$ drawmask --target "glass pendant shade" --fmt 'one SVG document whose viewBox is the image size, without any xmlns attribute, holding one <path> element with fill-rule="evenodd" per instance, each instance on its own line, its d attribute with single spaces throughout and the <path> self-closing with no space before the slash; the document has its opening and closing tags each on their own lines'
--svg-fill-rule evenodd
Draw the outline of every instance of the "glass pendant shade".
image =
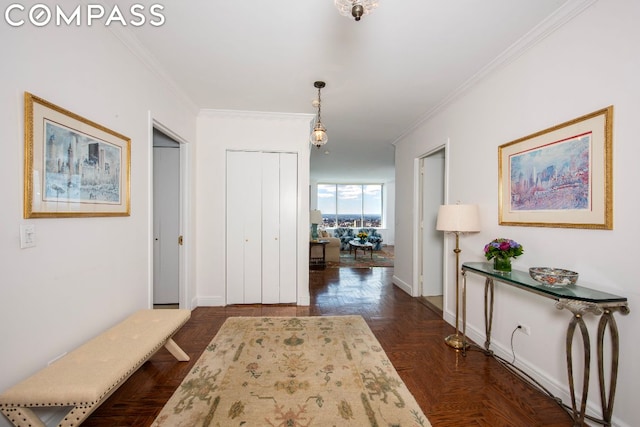
<svg viewBox="0 0 640 427">
<path fill-rule="evenodd" d="M 362 16 L 371 13 L 374 9 L 378 7 L 378 0 L 334 0 L 334 4 L 339 11 L 341 15 L 349 17 L 350 15 L 358 22 Z"/>
<path fill-rule="evenodd" d="M 326 132 L 326 128 L 319 121 L 315 126 L 310 136 L 310 142 L 318 148 L 324 145 L 328 142 L 328 137 Z"/>
</svg>

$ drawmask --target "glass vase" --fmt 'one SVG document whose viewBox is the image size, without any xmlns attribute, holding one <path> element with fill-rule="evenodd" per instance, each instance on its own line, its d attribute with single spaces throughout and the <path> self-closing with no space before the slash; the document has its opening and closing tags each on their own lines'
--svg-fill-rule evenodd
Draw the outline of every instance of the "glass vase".
<svg viewBox="0 0 640 427">
<path fill-rule="evenodd" d="M 493 269 L 498 272 L 512 272 L 511 258 L 507 257 L 499 257 L 495 256 L 494 259 L 493 265 Z"/>
</svg>

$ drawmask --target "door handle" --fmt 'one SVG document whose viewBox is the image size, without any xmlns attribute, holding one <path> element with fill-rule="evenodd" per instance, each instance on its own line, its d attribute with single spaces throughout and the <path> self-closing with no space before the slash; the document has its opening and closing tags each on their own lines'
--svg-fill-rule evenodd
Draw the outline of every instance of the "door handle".
<svg viewBox="0 0 640 427">
<path fill-rule="evenodd" d="M 183 237 L 181 234 L 178 238 L 178 243 L 181 247 L 183 244 Z"/>
</svg>

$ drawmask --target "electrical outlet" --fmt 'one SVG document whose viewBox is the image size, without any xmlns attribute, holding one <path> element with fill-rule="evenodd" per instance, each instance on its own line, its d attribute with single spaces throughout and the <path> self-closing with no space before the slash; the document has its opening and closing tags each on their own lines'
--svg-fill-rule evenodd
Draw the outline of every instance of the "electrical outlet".
<svg viewBox="0 0 640 427">
<path fill-rule="evenodd" d="M 529 336 L 531 333 L 530 327 L 527 325 L 520 323 L 518 325 L 518 329 L 522 331 L 525 334 Z"/>
</svg>

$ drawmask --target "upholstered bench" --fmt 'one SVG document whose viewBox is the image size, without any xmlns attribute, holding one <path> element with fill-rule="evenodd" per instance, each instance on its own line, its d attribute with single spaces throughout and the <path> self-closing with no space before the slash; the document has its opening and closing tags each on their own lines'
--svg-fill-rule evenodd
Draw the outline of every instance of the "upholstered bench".
<svg viewBox="0 0 640 427">
<path fill-rule="evenodd" d="M 0 410 L 16 427 L 45 425 L 31 408 L 66 407 L 69 411 L 58 425 L 62 427 L 78 426 L 145 362 L 163 346 L 179 361 L 188 361 L 189 357 L 172 339 L 173 335 L 183 326 L 190 317 L 190 310 L 163 310 L 140 310 L 115 326 L 94 338 L 45 368 L 0 394 Z"/>
</svg>

